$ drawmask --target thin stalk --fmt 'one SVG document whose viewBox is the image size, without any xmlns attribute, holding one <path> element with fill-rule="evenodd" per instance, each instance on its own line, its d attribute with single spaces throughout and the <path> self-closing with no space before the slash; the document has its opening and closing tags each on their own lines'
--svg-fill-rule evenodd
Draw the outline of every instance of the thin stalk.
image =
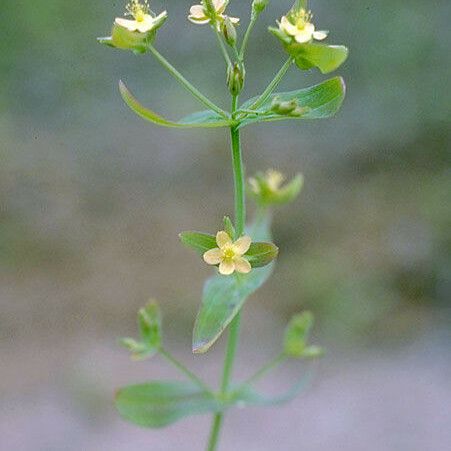
<svg viewBox="0 0 451 451">
<path fill-rule="evenodd" d="M 258 18 L 258 14 L 252 12 L 250 22 L 244 36 L 243 40 L 239 54 L 239 58 L 242 62 L 244 59 L 245 53 L 250 36 Z"/>
<path fill-rule="evenodd" d="M 227 66 L 233 65 L 232 64 L 232 63 L 228 52 L 225 45 L 222 37 L 220 33 L 217 28 L 216 24 L 215 23 L 212 27 L 217 37 L 220 48 L 226 62 Z"/>
<path fill-rule="evenodd" d="M 280 353 L 280 354 L 266 364 L 262 367 L 253 375 L 240 385 L 236 391 L 238 392 L 242 389 L 247 385 L 251 385 L 259 380 L 265 375 L 272 370 L 276 368 L 283 362 L 287 359 L 286 355 L 284 353 Z"/>
<path fill-rule="evenodd" d="M 209 386 L 193 373 L 184 365 L 180 362 L 167 351 L 163 348 L 160 349 L 160 354 L 164 357 L 174 366 L 180 371 L 184 374 L 193 382 L 201 388 L 211 394 L 213 394 Z"/>
<path fill-rule="evenodd" d="M 255 110 L 259 108 L 259 107 L 263 105 L 279 84 L 293 62 L 293 58 L 290 56 L 284 64 L 271 82 L 265 90 L 253 105 L 248 109 Z"/>
<path fill-rule="evenodd" d="M 236 237 L 243 235 L 246 218 L 244 182 L 244 172 L 240 140 L 240 133 L 238 128 L 231 126 L 231 144 L 233 167 L 235 194 L 235 221 Z M 239 338 L 241 314 L 239 312 L 232 321 L 230 325 L 222 378 L 220 395 L 225 398 L 228 394 Z M 212 425 L 207 450 L 210 451 L 215 451 L 218 445 L 219 437 L 224 417 L 223 412 L 215 414 Z M 233 96 L 232 103 L 232 118 L 237 110 L 238 100 L 238 96 Z"/>
<path fill-rule="evenodd" d="M 214 111 L 223 117 L 229 120 L 229 115 L 223 110 L 215 104 L 210 100 L 196 88 L 175 68 L 151 45 L 149 45 L 149 49 L 155 57 L 166 70 L 183 86 L 196 98 L 202 103 L 206 106 Z"/>
</svg>

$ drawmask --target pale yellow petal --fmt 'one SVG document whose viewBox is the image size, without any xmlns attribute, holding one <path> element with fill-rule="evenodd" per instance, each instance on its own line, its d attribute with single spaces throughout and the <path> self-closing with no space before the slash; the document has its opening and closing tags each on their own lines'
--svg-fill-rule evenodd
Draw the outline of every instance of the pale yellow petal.
<svg viewBox="0 0 451 451">
<path fill-rule="evenodd" d="M 246 253 L 249 249 L 252 241 L 250 237 L 248 236 L 244 236 L 240 238 L 232 245 L 236 254 L 242 255 Z"/>
<path fill-rule="evenodd" d="M 280 27 L 281 31 L 283 31 L 288 34 L 292 36 L 295 36 L 298 32 L 298 31 L 297 27 L 290 22 L 286 16 L 281 17 Z"/>
<path fill-rule="evenodd" d="M 205 13 L 204 8 L 202 5 L 198 4 L 191 6 L 190 11 L 190 16 L 201 19 L 206 17 Z"/>
<path fill-rule="evenodd" d="M 115 21 L 116 24 L 129 30 L 130 31 L 136 31 L 138 23 L 134 20 L 130 20 L 122 18 L 116 18 Z"/>
<path fill-rule="evenodd" d="M 315 31 L 313 34 L 314 39 L 319 40 L 323 40 L 327 38 L 329 32 L 327 31 Z"/>
<path fill-rule="evenodd" d="M 214 248 L 204 253 L 203 258 L 206 263 L 210 265 L 216 265 L 220 263 L 222 259 L 222 251 L 218 248 Z"/>
<path fill-rule="evenodd" d="M 306 30 L 302 30 L 304 31 L 298 31 L 298 32 L 295 36 L 295 38 L 296 42 L 301 43 L 299 44 L 310 42 L 312 38 L 313 33 Z"/>
<path fill-rule="evenodd" d="M 235 263 L 231 261 L 222 261 L 219 266 L 219 270 L 220 274 L 225 275 L 231 275 L 235 270 Z"/>
<path fill-rule="evenodd" d="M 232 240 L 228 234 L 224 231 L 219 231 L 216 236 L 216 240 L 218 247 L 222 249 L 224 247 L 232 244 Z"/>
<path fill-rule="evenodd" d="M 250 263 L 244 258 L 240 257 L 242 258 L 237 258 L 234 260 L 235 266 L 235 270 L 240 273 L 246 274 L 250 272 L 252 268 Z"/>
<path fill-rule="evenodd" d="M 136 26 L 137 31 L 142 32 L 140 33 L 145 33 L 151 30 L 154 26 L 154 20 L 150 15 L 146 15 L 143 21 L 139 22 L 137 22 L 137 28 Z"/>
<path fill-rule="evenodd" d="M 228 2 L 227 0 L 213 0 L 213 5 L 215 9 L 215 10 L 218 14 L 222 14 L 225 10 Z"/>
<path fill-rule="evenodd" d="M 230 21 L 234 24 L 238 24 L 240 22 L 240 18 L 234 17 L 228 17 Z"/>
<path fill-rule="evenodd" d="M 188 20 L 193 23 L 198 24 L 207 24 L 211 21 L 210 20 L 209 18 L 203 19 L 198 19 L 191 16 L 188 16 Z"/>
</svg>

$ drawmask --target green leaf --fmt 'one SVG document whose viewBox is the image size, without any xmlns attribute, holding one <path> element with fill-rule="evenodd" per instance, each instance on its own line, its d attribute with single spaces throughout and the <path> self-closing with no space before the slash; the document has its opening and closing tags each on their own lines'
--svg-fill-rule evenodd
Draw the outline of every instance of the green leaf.
<svg viewBox="0 0 451 451">
<path fill-rule="evenodd" d="M 239 127 L 243 127 L 255 123 L 277 121 L 291 119 L 319 119 L 332 117 L 340 108 L 345 96 L 345 85 L 344 80 L 340 77 L 336 77 L 311 87 L 295 91 L 280 93 L 273 93 L 254 113 L 249 113 L 248 110 L 252 109 L 252 105 L 257 101 L 258 97 L 253 98 L 245 102 L 240 109 L 247 111 L 248 116 L 241 120 Z M 302 114 L 296 116 L 277 114 L 271 110 L 272 103 L 275 98 L 280 99 L 280 101 L 290 101 L 295 100 L 304 111 Z"/>
<path fill-rule="evenodd" d="M 197 251 L 202 254 L 209 250 L 217 247 L 216 237 L 212 235 L 198 232 L 183 232 L 178 235 L 183 244 Z"/>
<path fill-rule="evenodd" d="M 307 342 L 314 322 L 314 318 L 311 312 L 305 312 L 293 316 L 288 325 L 285 332 L 284 343 L 284 350 L 285 354 L 291 357 L 303 357 L 307 346 Z"/>
<path fill-rule="evenodd" d="M 248 251 L 245 255 L 246 259 L 251 263 L 252 268 L 257 268 L 266 266 L 270 263 L 277 257 L 278 253 L 278 248 L 272 243 L 260 242 L 252 243 Z"/>
<path fill-rule="evenodd" d="M 305 70 L 316 67 L 324 74 L 332 72 L 342 65 L 346 60 L 348 56 L 348 49 L 344 46 L 317 44 L 299 44 L 290 44 L 287 48 L 288 53 L 294 57 L 296 64 L 300 69 Z"/>
<path fill-rule="evenodd" d="M 119 89 L 122 97 L 126 104 L 139 116 L 146 120 L 161 126 L 175 128 L 209 128 L 226 127 L 230 126 L 230 121 L 226 120 L 215 112 L 210 110 L 198 112 L 190 115 L 177 122 L 167 120 L 151 110 L 144 107 L 131 93 L 121 80 L 119 83 Z"/>
<path fill-rule="evenodd" d="M 273 263 L 265 267 L 253 269 L 248 275 L 238 274 L 230 276 L 223 276 L 218 274 L 207 280 L 204 287 L 202 303 L 196 319 L 193 334 L 193 353 L 205 353 L 213 345 L 243 306 L 248 297 L 264 284 L 271 274 L 273 269 Z M 269 220 L 266 216 L 262 221 L 258 222 L 248 233 L 254 240 L 270 240 Z"/>
<path fill-rule="evenodd" d="M 120 415 L 126 420 L 142 427 L 157 428 L 166 426 L 188 416 L 209 413 L 215 413 L 220 411 L 224 408 L 218 400 L 211 394 L 190 383 L 172 382 L 153 382 L 149 383 L 124 387 L 117 392 L 115 402 Z"/>
</svg>

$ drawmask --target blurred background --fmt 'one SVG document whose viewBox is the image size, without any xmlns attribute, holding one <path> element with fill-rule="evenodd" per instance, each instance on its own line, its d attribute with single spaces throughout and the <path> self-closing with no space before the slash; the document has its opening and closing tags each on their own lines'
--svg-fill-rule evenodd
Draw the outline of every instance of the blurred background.
<svg viewBox="0 0 451 451">
<path fill-rule="evenodd" d="M 2 450 L 203 450 L 211 419 L 196 416 L 163 430 L 142 430 L 121 421 L 112 404 L 113 391 L 122 385 L 178 375 L 160 359 L 135 364 L 117 344 L 117 337 L 135 335 L 136 310 L 152 296 L 162 303 L 166 346 L 204 377 L 215 382 L 221 373 L 224 339 L 207 356 L 191 356 L 191 332 L 204 280 L 212 271 L 177 241 L 181 230 L 217 231 L 223 215 L 234 213 L 227 130 L 182 131 L 158 128 L 139 119 L 122 103 L 116 84 L 122 78 L 144 104 L 173 119 L 203 108 L 172 80 L 151 56 L 138 56 L 96 45 L 95 37 L 108 35 L 113 18 L 123 14 L 123 1 L 39 1 L 3 2 L 0 12 L 2 35 L 0 42 L 0 433 Z M 221 450 L 442 451 L 451 449 L 451 375 L 450 334 L 451 262 L 450 91 L 445 83 L 450 73 L 451 3 L 447 0 L 340 1 L 312 0 L 316 26 L 332 30 L 328 42 L 350 46 L 350 58 L 338 73 L 345 77 L 349 94 L 338 117 L 316 122 L 297 121 L 245 128 L 243 138 L 248 175 L 272 166 L 292 176 L 301 171 L 307 180 L 304 192 L 294 205 L 277 210 L 273 231 L 281 252 L 275 275 L 246 305 L 235 377 L 244 379 L 278 351 L 285 324 L 293 313 L 309 308 L 318 317 L 314 340 L 329 349 L 308 391 L 285 407 L 241 410 L 227 417 Z M 191 1 L 152 1 L 154 11 L 168 10 L 170 18 L 158 35 L 157 48 L 215 101 L 226 107 L 228 98 L 224 83 L 224 66 L 209 27 L 194 27 L 185 19 Z M 248 79 L 243 98 L 259 94 L 286 59 L 278 42 L 265 29 L 290 8 L 292 0 L 274 0 L 262 17 L 249 46 Z M 262 388 L 278 394 L 306 370 L 298 362 L 273 374 Z M 308 86 L 326 78 L 314 72 L 302 73 L 293 68 L 280 88 L 286 90 Z M 252 1 L 231 1 L 229 13 L 246 19 Z"/>
</svg>

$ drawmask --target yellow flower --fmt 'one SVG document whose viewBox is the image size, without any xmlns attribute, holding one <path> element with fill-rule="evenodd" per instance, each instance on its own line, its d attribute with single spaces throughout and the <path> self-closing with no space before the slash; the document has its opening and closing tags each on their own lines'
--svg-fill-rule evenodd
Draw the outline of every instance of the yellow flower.
<svg viewBox="0 0 451 451">
<path fill-rule="evenodd" d="M 248 236 L 243 236 L 234 242 L 232 240 L 226 231 L 219 231 L 216 236 L 216 242 L 218 247 L 210 250 L 204 253 L 203 258 L 206 263 L 210 265 L 219 265 L 219 272 L 223 275 L 231 275 L 235 271 L 246 274 L 252 270 L 250 263 L 242 256 L 249 250 L 251 243 L 251 238 Z"/>
<path fill-rule="evenodd" d="M 209 12 L 205 6 L 201 4 L 195 4 L 190 9 L 190 13 L 188 19 L 192 22 L 198 24 L 207 24 L 211 22 L 212 18 Z M 213 19 L 220 22 L 223 21 L 227 17 L 224 13 L 228 3 L 228 0 L 212 0 L 212 3 L 215 10 L 215 16 Z M 234 24 L 238 24 L 240 19 L 239 18 L 229 17 L 230 21 Z"/>
<path fill-rule="evenodd" d="M 130 20 L 122 18 L 116 18 L 115 23 L 120 26 L 125 28 L 133 32 L 137 31 L 141 33 L 146 33 L 151 31 L 162 23 L 167 17 L 167 12 L 163 11 L 160 15 L 156 16 L 150 9 L 147 0 L 142 3 L 138 0 L 131 0 L 127 7 L 126 6 L 127 11 L 126 15 L 132 16 L 134 20 Z"/>
<path fill-rule="evenodd" d="M 271 194 L 275 194 L 278 192 L 286 178 L 282 173 L 278 171 L 273 169 L 267 170 L 263 180 L 262 181 L 260 176 L 260 181 L 253 177 L 249 179 L 249 183 L 254 194 L 258 195 L 262 192 L 261 181 L 265 182 L 264 183 L 266 191 L 267 189 Z"/>
<path fill-rule="evenodd" d="M 311 21 L 313 17 L 312 14 L 304 9 L 300 9 L 299 11 L 293 11 L 287 16 L 283 16 L 279 24 L 279 29 L 286 34 L 293 37 L 296 41 L 301 44 L 309 42 L 313 40 L 323 40 L 327 37 L 328 33 L 327 31 L 315 31 L 315 26 Z"/>
</svg>

